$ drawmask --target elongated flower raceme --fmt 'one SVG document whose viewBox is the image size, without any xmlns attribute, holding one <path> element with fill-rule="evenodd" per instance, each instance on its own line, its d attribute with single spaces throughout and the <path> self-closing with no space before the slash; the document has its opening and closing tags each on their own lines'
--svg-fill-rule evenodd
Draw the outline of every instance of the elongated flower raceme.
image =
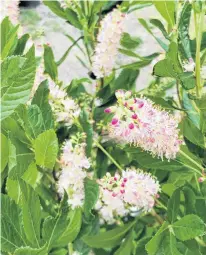
<svg viewBox="0 0 206 255">
<path fill-rule="evenodd" d="M 14 25 L 18 24 L 19 20 L 19 0 L 2 0 L 0 6 L 0 20 L 2 20 L 7 16 L 9 16 L 9 18 Z"/>
<path fill-rule="evenodd" d="M 67 140 L 64 145 L 63 148 L 63 153 L 62 153 L 60 161 L 62 170 L 60 176 L 58 184 L 58 190 L 60 194 L 64 194 L 64 190 L 67 192 L 68 196 L 68 203 L 74 210 L 74 208 L 83 206 L 84 200 L 84 180 L 87 175 L 86 170 L 90 167 L 90 163 L 88 159 L 85 154 L 85 144 L 77 144 L 73 146 L 71 141 Z"/>
<path fill-rule="evenodd" d="M 131 167 L 122 172 L 121 177 L 118 173 L 113 178 L 110 173 L 107 173 L 106 176 L 98 181 L 100 188 L 100 196 L 98 201 L 96 205 L 96 210 L 98 210 L 101 220 L 109 224 L 113 224 L 119 217 L 123 217 L 129 215 L 134 216 L 140 213 L 149 212 L 153 207 L 155 202 L 155 198 L 160 190 L 159 184 L 155 177 L 152 176 L 148 173 L 144 173 L 142 170 Z"/>
<path fill-rule="evenodd" d="M 79 107 L 74 100 L 68 97 L 66 92 L 62 89 L 56 85 L 55 85 L 53 81 L 52 80 L 49 84 L 50 95 L 49 96 L 49 102 L 56 118 L 56 121 L 59 122 L 63 122 L 67 125 L 70 126 L 73 124 L 74 120 L 74 119 L 78 117 L 80 113 L 80 109 Z"/>
<path fill-rule="evenodd" d="M 103 20 L 101 22 L 100 29 L 99 33 L 97 37 L 97 45 L 95 49 L 95 53 L 92 60 L 93 64 L 92 70 L 96 77 L 99 78 L 106 76 L 107 76 L 111 73 L 113 68 L 115 64 L 115 59 L 118 52 L 118 48 L 119 46 L 124 24 L 125 14 L 121 13 L 118 9 L 114 9 L 111 13 L 107 14 Z"/>
<path fill-rule="evenodd" d="M 111 138 L 121 143 L 132 144 L 152 153 L 152 155 L 157 156 L 163 159 L 164 155 L 168 160 L 175 158 L 180 148 L 182 141 L 178 136 L 179 131 L 178 126 L 178 120 L 167 112 L 159 108 L 154 106 L 152 102 L 148 99 L 144 98 L 137 98 L 132 96 L 130 91 L 129 91 L 120 90 L 116 92 L 117 101 L 117 105 L 110 108 L 105 109 L 106 114 L 110 112 L 114 114 L 113 118 L 108 128 L 110 138 Z"/>
</svg>

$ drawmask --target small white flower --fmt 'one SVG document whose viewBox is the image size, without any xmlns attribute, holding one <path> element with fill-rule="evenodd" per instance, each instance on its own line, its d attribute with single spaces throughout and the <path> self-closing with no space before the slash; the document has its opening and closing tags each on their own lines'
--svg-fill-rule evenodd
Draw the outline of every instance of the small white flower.
<svg viewBox="0 0 206 255">
<path fill-rule="evenodd" d="M 50 81 L 49 86 L 50 93 L 49 98 L 49 102 L 56 118 L 56 121 L 59 122 L 64 122 L 67 126 L 71 126 L 73 124 L 74 120 L 74 119 L 78 117 L 80 113 L 80 109 L 79 107 L 74 100 L 68 97 L 66 92 L 55 84 L 53 81 Z"/>
<path fill-rule="evenodd" d="M 69 197 L 68 202 L 71 206 L 73 209 L 77 207 L 82 207 L 84 202 L 84 179 L 86 178 L 87 174 L 85 170 L 89 168 L 90 167 L 90 163 L 85 154 L 85 148 L 84 144 L 80 144 L 73 146 L 71 141 L 67 140 L 64 145 L 63 148 L 63 152 L 60 159 L 61 165 L 62 170 L 59 178 L 58 187 L 58 191 L 62 196 L 65 190 L 66 191 Z"/>
<path fill-rule="evenodd" d="M 187 72 L 193 72 L 195 68 L 195 63 L 191 57 L 189 60 L 190 61 L 184 64 L 183 65 L 184 71 Z"/>
<path fill-rule="evenodd" d="M 15 25 L 19 23 L 19 0 L 2 0 L 0 6 L 0 21 L 1 21 L 7 16 L 9 16 L 9 18 L 14 25 L 15 23 Z"/>
</svg>

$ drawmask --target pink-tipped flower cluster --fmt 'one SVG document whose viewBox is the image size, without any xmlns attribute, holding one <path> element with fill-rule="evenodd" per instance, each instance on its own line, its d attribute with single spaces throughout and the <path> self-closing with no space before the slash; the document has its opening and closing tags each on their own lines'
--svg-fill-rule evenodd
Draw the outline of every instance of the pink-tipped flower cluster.
<svg viewBox="0 0 206 255">
<path fill-rule="evenodd" d="M 179 131 L 178 126 L 178 120 L 173 116 L 167 112 L 159 108 L 154 106 L 151 100 L 145 98 L 141 98 L 133 97 L 131 91 L 126 91 L 120 90 L 116 92 L 117 101 L 117 105 L 106 109 L 105 110 L 106 113 L 113 113 L 114 115 L 112 120 L 108 128 L 110 138 L 114 139 L 118 142 L 123 143 L 133 144 L 134 146 L 138 146 L 145 150 L 150 152 L 154 155 L 159 157 L 163 159 L 164 155 L 168 160 L 175 158 L 180 148 L 182 141 L 178 135 Z"/>
<path fill-rule="evenodd" d="M 153 177 L 148 173 L 144 173 L 142 170 L 131 167 L 122 172 L 122 175 L 116 174 L 113 178 L 110 173 L 107 173 L 105 177 L 99 180 L 98 181 L 100 188 L 100 194 L 99 199 L 96 205 L 96 209 L 98 212 L 103 223 L 113 224 L 114 222 L 118 220 L 118 217 L 123 217 L 129 215 L 133 216 L 137 214 L 150 211 L 153 207 L 155 202 L 154 198 L 155 198 L 160 190 L 159 184 L 155 177 Z"/>
<path fill-rule="evenodd" d="M 99 33 L 97 37 L 97 41 L 98 41 L 97 45 L 95 49 L 95 53 L 92 60 L 93 63 L 92 70 L 96 77 L 99 78 L 106 76 L 107 76 L 111 73 L 113 68 L 115 64 L 115 60 L 117 55 L 121 37 L 123 30 L 125 15 L 117 9 L 114 9 L 111 13 L 107 14 L 103 20 L 101 22 Z"/>
<path fill-rule="evenodd" d="M 74 208 L 83 206 L 84 200 L 84 179 L 85 179 L 87 175 L 86 170 L 90 167 L 90 163 L 88 159 L 85 154 L 85 144 L 79 144 L 73 145 L 71 141 L 67 140 L 64 145 L 63 148 L 63 152 L 60 159 L 62 171 L 61 172 L 58 184 L 58 190 L 60 194 L 63 194 L 65 189 L 68 195 L 68 203 L 74 210 Z"/>
</svg>

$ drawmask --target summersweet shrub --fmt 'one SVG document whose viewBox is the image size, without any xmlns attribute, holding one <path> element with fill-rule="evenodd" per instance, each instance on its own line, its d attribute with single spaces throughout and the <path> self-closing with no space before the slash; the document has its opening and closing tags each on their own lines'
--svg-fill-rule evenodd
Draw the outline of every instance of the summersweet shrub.
<svg viewBox="0 0 206 255">
<path fill-rule="evenodd" d="M 28 255 L 89 255 L 150 255 L 163 254 L 167 255 L 206 254 L 206 174 L 205 170 L 206 98 L 204 93 L 206 61 L 206 1 L 71 1 L 67 1 L 44 1 L 45 5 L 55 14 L 79 31 L 80 37 L 76 39 L 68 36 L 71 43 L 60 59 L 56 61 L 51 47 L 45 43 L 42 54 L 37 53 L 37 47 L 18 24 L 18 1 L 2 1 L 3 19 L 1 25 L 1 189 L 1 254 Z M 158 52 L 148 56 L 141 56 L 135 52 L 142 41 L 126 32 L 125 27 L 131 12 L 153 5 L 159 13 L 161 19 L 139 19 L 139 23 L 153 36 L 162 49 L 161 54 Z M 88 76 L 75 78 L 68 85 L 58 77 L 58 68 L 70 54 L 75 54 L 72 47 L 76 47 L 82 52 L 84 57 L 77 56 L 77 61 L 88 69 Z M 140 92 L 135 84 L 141 68 L 153 63 L 153 81 Z M 121 65 L 118 59 L 119 53 L 128 59 L 128 64 Z M 160 30 L 161 38 L 152 29 Z"/>
</svg>

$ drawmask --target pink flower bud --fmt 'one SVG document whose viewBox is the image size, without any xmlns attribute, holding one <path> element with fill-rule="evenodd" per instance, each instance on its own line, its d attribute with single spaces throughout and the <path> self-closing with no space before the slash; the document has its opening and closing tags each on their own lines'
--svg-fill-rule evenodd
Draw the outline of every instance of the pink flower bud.
<svg viewBox="0 0 206 255">
<path fill-rule="evenodd" d="M 117 181 L 117 177 L 114 177 L 114 180 Z"/>
<path fill-rule="evenodd" d="M 123 181 L 126 182 L 127 182 L 127 178 L 124 178 Z"/>
<path fill-rule="evenodd" d="M 132 119 L 137 119 L 138 118 L 137 114 L 133 114 L 132 117 Z"/>
<path fill-rule="evenodd" d="M 156 198 L 158 199 L 160 196 L 159 194 L 156 194 L 155 197 Z"/>
<path fill-rule="evenodd" d="M 116 194 L 114 193 L 111 194 L 113 195 L 111 196 L 116 197 Z"/>
<path fill-rule="evenodd" d="M 120 191 L 123 195 L 125 192 L 125 190 L 120 190 Z"/>
<path fill-rule="evenodd" d="M 129 109 L 132 110 L 134 109 L 133 106 L 130 106 Z"/>
<path fill-rule="evenodd" d="M 118 119 L 117 118 L 113 118 L 111 122 L 112 125 L 116 125 L 118 123 Z"/>
<path fill-rule="evenodd" d="M 144 102 L 140 102 L 138 106 L 138 108 L 142 108 L 144 106 Z"/>
<path fill-rule="evenodd" d="M 111 113 L 111 109 L 109 108 L 107 108 L 103 111 L 106 113 Z"/>
<path fill-rule="evenodd" d="M 198 180 L 199 184 L 200 183 L 204 182 L 205 178 L 203 177 L 199 177 Z"/>
<path fill-rule="evenodd" d="M 129 125 L 129 129 L 134 129 L 134 127 L 135 127 L 133 123 L 130 123 Z"/>
<path fill-rule="evenodd" d="M 123 183 L 122 182 L 121 187 L 125 187 L 125 184 Z"/>
</svg>

